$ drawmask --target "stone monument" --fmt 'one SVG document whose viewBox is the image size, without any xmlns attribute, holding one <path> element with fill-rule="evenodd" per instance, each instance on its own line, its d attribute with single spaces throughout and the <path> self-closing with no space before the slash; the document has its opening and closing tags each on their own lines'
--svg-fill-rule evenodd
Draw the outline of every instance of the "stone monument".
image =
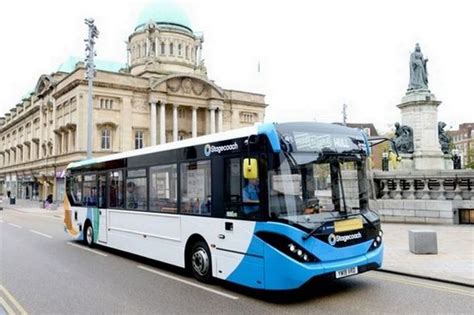
<svg viewBox="0 0 474 315">
<path fill-rule="evenodd" d="M 401 102 L 397 107 L 401 110 L 401 125 L 412 129 L 413 147 L 401 153 L 403 169 L 425 170 L 429 169 L 434 170 L 440 170 L 452 167 L 450 156 L 445 156 L 441 150 L 438 134 L 438 116 L 437 109 L 441 102 L 437 100 L 435 96 L 428 88 L 428 76 L 427 65 L 428 59 L 424 59 L 420 46 L 416 44 L 415 50 L 411 53 L 409 65 L 410 77 L 408 88 L 406 93 Z"/>
</svg>

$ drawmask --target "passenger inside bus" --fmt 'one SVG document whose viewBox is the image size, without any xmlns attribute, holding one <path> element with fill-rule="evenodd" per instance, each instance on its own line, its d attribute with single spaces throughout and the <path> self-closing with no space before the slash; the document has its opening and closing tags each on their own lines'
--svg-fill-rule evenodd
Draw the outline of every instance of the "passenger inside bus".
<svg viewBox="0 0 474 315">
<path fill-rule="evenodd" d="M 128 182 L 127 185 L 127 208 L 130 209 L 136 209 L 138 206 L 138 199 L 136 190 L 136 186 L 134 182 Z"/>
<path fill-rule="evenodd" d="M 245 215 L 250 215 L 255 213 L 259 211 L 259 183 L 258 179 L 250 179 L 252 180 L 248 180 L 248 184 L 242 189 L 243 209 L 243 211 Z"/>
</svg>

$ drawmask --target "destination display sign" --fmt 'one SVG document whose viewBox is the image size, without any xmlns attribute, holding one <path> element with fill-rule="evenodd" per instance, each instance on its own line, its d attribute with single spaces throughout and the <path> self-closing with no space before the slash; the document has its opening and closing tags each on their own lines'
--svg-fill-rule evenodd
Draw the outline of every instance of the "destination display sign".
<svg viewBox="0 0 474 315">
<path fill-rule="evenodd" d="M 295 131 L 293 134 L 293 139 L 296 146 L 296 151 L 305 152 L 314 152 L 329 151 L 340 152 L 356 150 L 362 150 L 366 151 L 366 147 L 363 139 L 357 139 L 346 135 L 314 133 L 302 131 Z"/>
</svg>

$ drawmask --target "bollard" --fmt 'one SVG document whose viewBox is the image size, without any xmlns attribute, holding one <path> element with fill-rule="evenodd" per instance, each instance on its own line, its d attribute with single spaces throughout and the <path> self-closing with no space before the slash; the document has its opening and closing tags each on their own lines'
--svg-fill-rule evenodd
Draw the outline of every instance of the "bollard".
<svg viewBox="0 0 474 315">
<path fill-rule="evenodd" d="M 418 254 L 438 254 L 437 239 L 437 235 L 435 231 L 429 230 L 409 230 L 409 249 L 411 253 Z"/>
</svg>

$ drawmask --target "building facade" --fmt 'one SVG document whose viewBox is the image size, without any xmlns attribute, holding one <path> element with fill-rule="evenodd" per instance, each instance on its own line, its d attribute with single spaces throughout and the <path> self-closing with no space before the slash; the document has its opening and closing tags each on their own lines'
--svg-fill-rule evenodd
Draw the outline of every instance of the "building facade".
<svg viewBox="0 0 474 315">
<path fill-rule="evenodd" d="M 450 136 L 451 136 L 453 144 L 455 148 L 459 153 L 461 157 L 461 165 L 464 167 L 469 167 L 474 168 L 474 122 L 470 123 L 464 123 L 460 124 L 458 130 L 447 131 Z"/>
<path fill-rule="evenodd" d="M 100 156 L 203 135 L 246 126 L 263 121 L 266 107 L 264 95 L 221 88 L 207 77 L 207 71 L 201 55 L 203 36 L 193 32 L 186 14 L 173 3 L 165 2 L 159 6 L 153 5 L 145 7 L 132 34 L 128 38 L 128 59 L 126 64 L 96 61 L 97 73 L 93 87 L 93 156 Z M 84 63 L 78 58 L 69 58 L 56 72 L 39 78 L 34 90 L 0 119 L 0 194 L 9 193 L 19 198 L 43 200 L 50 194 L 56 200 L 62 200 L 64 193 L 64 170 L 69 163 L 86 158 L 87 142 L 87 86 Z"/>
</svg>

